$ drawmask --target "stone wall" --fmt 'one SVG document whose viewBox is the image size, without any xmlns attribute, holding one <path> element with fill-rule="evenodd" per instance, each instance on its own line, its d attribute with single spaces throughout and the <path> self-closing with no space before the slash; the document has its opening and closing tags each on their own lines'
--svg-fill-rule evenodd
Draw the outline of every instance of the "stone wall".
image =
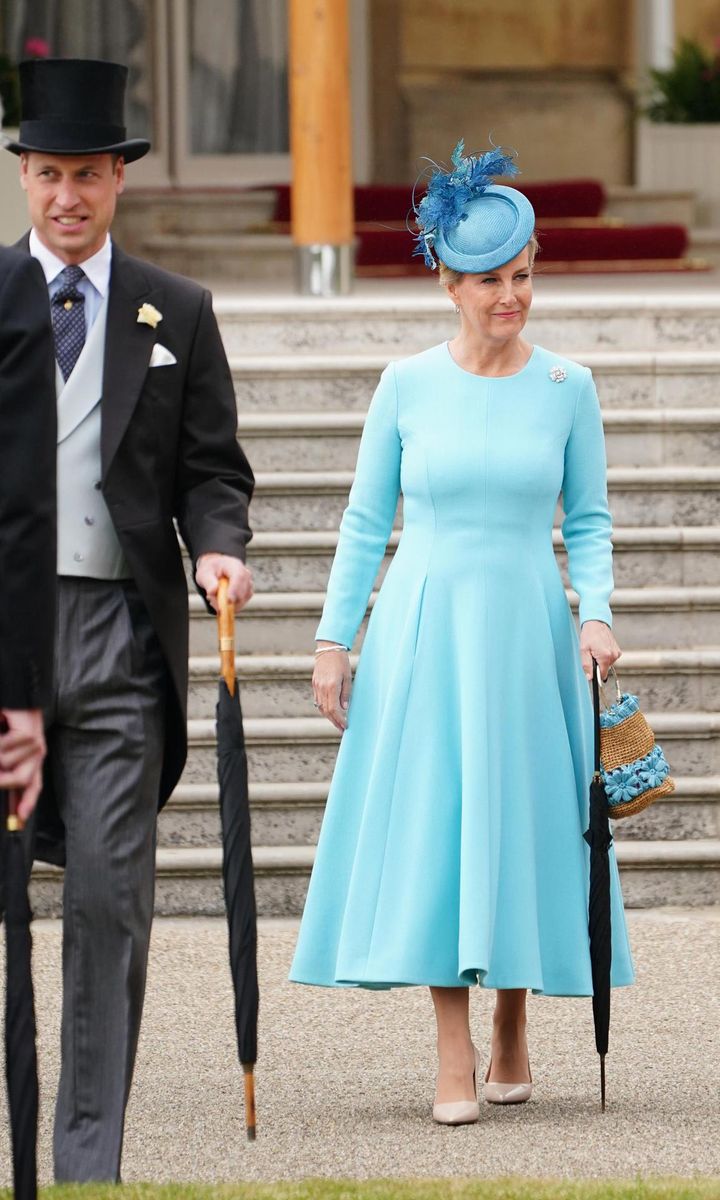
<svg viewBox="0 0 720 1200">
<path fill-rule="evenodd" d="M 699 41 L 708 49 L 712 49 L 720 38 L 720 6 L 717 0 L 675 0 L 675 10 L 676 32 L 678 37 L 687 37 Z"/>
<path fill-rule="evenodd" d="M 408 109 L 407 178 L 414 178 L 414 165 L 423 155 L 446 162 L 459 135 L 464 137 L 467 149 L 487 148 L 490 136 L 494 143 L 516 149 L 524 180 L 589 177 L 602 179 L 606 184 L 623 184 L 629 180 L 632 160 L 632 137 L 631 100 L 615 79 L 575 72 L 561 74 L 486 75 L 462 80 L 462 87 L 448 89 L 446 76 L 415 77 L 404 88 Z"/>
<path fill-rule="evenodd" d="M 447 159 L 457 137 L 464 136 L 468 147 L 480 148 L 493 141 L 516 147 L 526 180 L 572 175 L 600 177 L 608 184 L 630 183 L 632 166 L 633 98 L 626 82 L 632 61 L 632 10 L 625 0 L 483 0 L 372 0 L 375 177 L 379 181 L 405 182 L 415 178 L 418 159 L 423 155 Z"/>
<path fill-rule="evenodd" d="M 482 0 L 397 0 L 400 12 L 402 50 L 401 67 L 408 71 L 431 67 L 456 72 L 506 69 L 511 71 L 571 69 L 612 70 L 629 64 L 628 51 L 629 6 L 625 0 Z"/>
</svg>

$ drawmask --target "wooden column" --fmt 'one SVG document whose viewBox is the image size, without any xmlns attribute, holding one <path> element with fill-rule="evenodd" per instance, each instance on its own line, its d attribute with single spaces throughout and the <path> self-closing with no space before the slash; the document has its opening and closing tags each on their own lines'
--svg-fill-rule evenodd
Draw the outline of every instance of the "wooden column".
<svg viewBox="0 0 720 1200">
<path fill-rule="evenodd" d="M 297 250 L 300 291 L 320 295 L 336 294 L 350 289 L 353 236 L 352 145 L 348 12 L 348 0 L 289 0 L 290 130 L 293 168 L 292 233 Z"/>
</svg>

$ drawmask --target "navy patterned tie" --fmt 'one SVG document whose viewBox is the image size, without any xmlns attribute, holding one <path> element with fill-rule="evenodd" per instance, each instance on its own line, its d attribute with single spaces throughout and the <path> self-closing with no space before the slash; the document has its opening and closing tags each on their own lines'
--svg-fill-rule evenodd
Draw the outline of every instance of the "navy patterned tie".
<svg viewBox="0 0 720 1200">
<path fill-rule="evenodd" d="M 67 381 L 81 353 L 86 338 L 86 326 L 84 304 L 84 298 L 77 285 L 85 276 L 83 271 L 78 265 L 69 265 L 59 275 L 61 286 L 52 299 L 52 315 L 56 355 L 64 380 Z"/>
</svg>

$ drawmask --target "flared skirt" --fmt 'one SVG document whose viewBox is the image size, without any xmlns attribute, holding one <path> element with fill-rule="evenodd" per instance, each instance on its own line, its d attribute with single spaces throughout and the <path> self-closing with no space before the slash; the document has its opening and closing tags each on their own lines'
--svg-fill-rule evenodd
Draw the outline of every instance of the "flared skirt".
<svg viewBox="0 0 720 1200">
<path fill-rule="evenodd" d="M 417 984 L 531 989 L 538 994 L 592 995 L 588 931 L 589 849 L 582 835 L 588 824 L 588 795 L 593 766 L 592 714 L 588 685 L 581 668 L 577 633 L 557 568 L 484 572 L 420 571 L 405 566 L 399 552 L 379 593 L 361 653 L 328 800 L 290 978 L 301 983 L 379 988 Z M 632 984 L 634 976 L 616 860 L 611 848 L 612 986 Z"/>
</svg>

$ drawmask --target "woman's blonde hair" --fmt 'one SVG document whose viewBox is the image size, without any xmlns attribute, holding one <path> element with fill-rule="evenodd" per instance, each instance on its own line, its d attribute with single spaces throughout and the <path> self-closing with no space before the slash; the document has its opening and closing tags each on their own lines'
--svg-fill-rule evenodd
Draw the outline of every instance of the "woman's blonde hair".
<svg viewBox="0 0 720 1200">
<path fill-rule="evenodd" d="M 441 287 L 445 287 L 451 284 L 458 284 L 464 276 L 464 273 L 455 270 L 449 267 L 439 259 L 438 262 L 438 282 Z M 535 232 L 534 231 L 527 245 L 529 256 L 529 262 L 532 269 L 536 255 L 539 249 L 539 243 Z"/>
</svg>

